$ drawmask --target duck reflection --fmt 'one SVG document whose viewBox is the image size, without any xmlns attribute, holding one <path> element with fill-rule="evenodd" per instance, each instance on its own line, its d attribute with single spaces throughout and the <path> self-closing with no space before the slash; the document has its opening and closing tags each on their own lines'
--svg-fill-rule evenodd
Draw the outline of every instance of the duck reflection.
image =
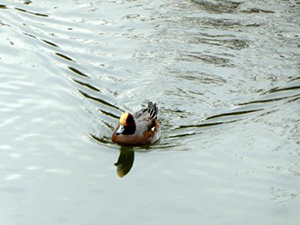
<svg viewBox="0 0 300 225">
<path fill-rule="evenodd" d="M 118 176 L 122 178 L 123 177 L 127 174 L 128 174 L 131 169 L 133 165 L 134 159 L 134 151 L 131 149 L 121 148 L 120 150 L 120 154 L 117 162 L 114 164 L 117 168 L 117 172 Z"/>
</svg>

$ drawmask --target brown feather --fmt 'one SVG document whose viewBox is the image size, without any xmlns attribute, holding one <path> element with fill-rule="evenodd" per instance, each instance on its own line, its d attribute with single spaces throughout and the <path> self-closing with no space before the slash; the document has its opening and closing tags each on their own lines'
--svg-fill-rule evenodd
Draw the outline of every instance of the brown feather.
<svg viewBox="0 0 300 225">
<path fill-rule="evenodd" d="M 153 121 L 155 122 L 154 130 L 150 129 L 151 130 L 146 131 L 141 135 L 143 136 L 133 135 L 122 135 L 124 134 L 117 135 L 116 132 L 118 129 L 120 125 L 119 124 L 112 136 L 112 141 L 120 145 L 127 146 L 138 146 L 149 145 L 150 143 L 151 138 L 153 137 L 159 128 L 159 124 L 157 120 Z"/>
</svg>

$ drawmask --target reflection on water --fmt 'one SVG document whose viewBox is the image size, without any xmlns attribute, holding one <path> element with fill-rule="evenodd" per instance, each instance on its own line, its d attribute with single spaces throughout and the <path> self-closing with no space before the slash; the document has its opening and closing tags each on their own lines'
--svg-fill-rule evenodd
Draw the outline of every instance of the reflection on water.
<svg viewBox="0 0 300 225">
<path fill-rule="evenodd" d="M 261 224 L 287 224 L 298 225 L 299 189 L 296 184 L 299 177 L 300 116 L 299 105 L 300 94 L 299 63 L 300 4 L 296 1 L 250 1 L 192 0 L 140 1 L 78 0 L 54 1 L 2 0 L 0 4 L 0 125 L 0 224 L 100 224 L 159 224 L 172 218 L 172 223 L 198 224 L 200 220 L 206 224 L 243 224 L 253 218 L 260 218 Z M 160 105 L 162 133 L 160 141 L 144 149 L 137 148 L 129 149 L 121 148 L 111 142 L 110 138 L 121 114 L 129 109 L 136 110 L 150 99 Z M 226 216 L 233 211 L 237 214 L 231 217 Z"/>
<path fill-rule="evenodd" d="M 130 171 L 133 165 L 134 159 L 134 151 L 131 149 L 121 148 L 120 150 L 120 154 L 117 162 L 114 164 L 117 168 L 117 172 L 118 176 L 122 178 L 123 177 Z"/>
</svg>

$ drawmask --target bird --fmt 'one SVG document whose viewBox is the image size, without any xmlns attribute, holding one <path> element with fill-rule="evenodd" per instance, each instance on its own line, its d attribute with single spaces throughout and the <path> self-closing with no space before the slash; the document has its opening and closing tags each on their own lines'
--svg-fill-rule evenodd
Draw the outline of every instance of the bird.
<svg viewBox="0 0 300 225">
<path fill-rule="evenodd" d="M 125 112 L 125 113 L 121 115 L 118 126 L 117 126 L 112 135 L 112 142 L 122 146 L 140 146 L 149 145 L 155 142 L 159 139 L 161 134 L 160 125 L 158 121 L 158 108 L 154 102 L 154 104 L 150 101 L 147 108 L 142 109 L 134 113 Z"/>
</svg>

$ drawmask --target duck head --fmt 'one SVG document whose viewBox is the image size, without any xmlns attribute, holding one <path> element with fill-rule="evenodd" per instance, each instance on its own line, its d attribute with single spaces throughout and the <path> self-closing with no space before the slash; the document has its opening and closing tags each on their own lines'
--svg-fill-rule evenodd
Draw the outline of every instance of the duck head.
<svg viewBox="0 0 300 225">
<path fill-rule="evenodd" d="M 116 135 L 120 135 L 121 134 L 126 135 L 130 135 L 134 134 L 136 130 L 136 125 L 133 116 L 129 113 L 124 113 L 120 118 L 119 127 L 116 132 Z"/>
</svg>

